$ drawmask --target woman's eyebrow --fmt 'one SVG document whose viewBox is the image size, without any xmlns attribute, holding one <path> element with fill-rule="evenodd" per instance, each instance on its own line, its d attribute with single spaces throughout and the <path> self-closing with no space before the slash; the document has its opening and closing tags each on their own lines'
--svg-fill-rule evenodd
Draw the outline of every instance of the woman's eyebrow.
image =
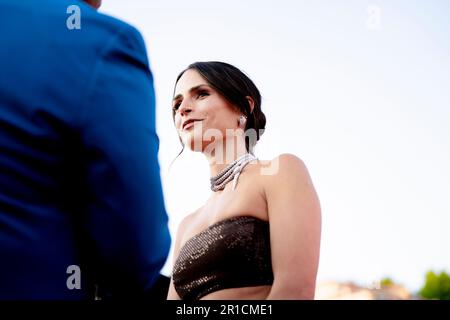
<svg viewBox="0 0 450 320">
<path fill-rule="evenodd" d="M 191 88 L 190 88 L 188 92 L 191 93 L 197 90 L 203 86 L 206 86 L 211 87 L 207 84 L 201 84 L 196 86 L 195 86 Z M 176 95 L 173 99 L 173 101 L 178 100 L 178 99 L 183 97 L 182 94 L 180 94 Z"/>
</svg>

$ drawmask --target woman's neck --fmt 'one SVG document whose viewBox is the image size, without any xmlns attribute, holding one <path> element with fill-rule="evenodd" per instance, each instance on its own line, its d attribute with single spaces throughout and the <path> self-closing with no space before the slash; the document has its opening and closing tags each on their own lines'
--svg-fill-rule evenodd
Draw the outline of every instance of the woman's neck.
<svg viewBox="0 0 450 320">
<path fill-rule="evenodd" d="M 204 151 L 204 155 L 205 155 L 208 161 L 210 168 L 210 173 L 211 177 L 215 176 L 221 172 L 226 167 L 231 163 L 242 156 L 248 153 L 243 139 L 234 139 L 234 143 L 215 143 L 212 148 L 209 147 L 207 151 Z"/>
</svg>

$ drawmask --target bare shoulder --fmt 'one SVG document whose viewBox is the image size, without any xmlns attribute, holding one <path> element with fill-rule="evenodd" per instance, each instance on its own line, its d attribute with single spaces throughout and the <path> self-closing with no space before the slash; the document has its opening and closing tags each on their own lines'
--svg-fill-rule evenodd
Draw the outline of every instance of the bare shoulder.
<svg viewBox="0 0 450 320">
<path fill-rule="evenodd" d="M 198 214 L 201 210 L 203 207 L 203 206 L 197 209 L 193 212 L 184 217 L 179 224 L 177 233 L 178 235 L 182 235 L 187 226 L 189 226 L 193 222 L 195 221 Z"/>
<path fill-rule="evenodd" d="M 175 245 L 175 251 L 177 255 L 177 253 L 182 243 L 186 232 L 188 228 L 195 220 L 198 214 L 198 212 L 200 212 L 203 207 L 198 208 L 198 209 L 184 217 L 178 225 L 176 234 Z"/>
<path fill-rule="evenodd" d="M 296 219 L 302 216 L 313 217 L 319 218 L 310 221 L 319 221 L 321 213 L 320 205 L 320 201 L 308 170 L 303 160 L 292 154 L 282 154 L 271 160 L 272 172 L 265 178 L 264 187 L 265 195 L 268 203 L 269 215 L 272 219 L 275 217 L 282 219 L 284 215 L 290 219 Z"/>
<path fill-rule="evenodd" d="M 293 154 L 287 153 L 285 153 L 278 156 L 271 160 L 272 162 L 276 161 L 280 162 L 281 166 L 282 169 L 287 170 L 291 169 L 298 170 L 306 169 L 306 167 L 302 159 L 301 159 L 297 156 Z"/>
<path fill-rule="evenodd" d="M 298 176 L 303 176 L 309 178 L 308 170 L 303 160 L 297 156 L 293 154 L 288 153 L 284 153 L 272 159 L 273 160 L 262 161 L 260 166 L 261 174 L 262 176 L 266 176 L 268 181 L 272 183 L 277 180 L 284 179 L 287 177 Z"/>
<path fill-rule="evenodd" d="M 263 181 L 263 186 L 266 199 L 272 197 L 269 195 L 272 195 L 279 198 L 279 194 L 286 194 L 295 192 L 299 196 L 300 193 L 309 193 L 315 194 L 315 189 L 308 168 L 302 159 L 295 155 L 286 153 L 287 154 L 282 154 L 269 161 L 265 165 L 261 165 L 261 177 Z"/>
</svg>

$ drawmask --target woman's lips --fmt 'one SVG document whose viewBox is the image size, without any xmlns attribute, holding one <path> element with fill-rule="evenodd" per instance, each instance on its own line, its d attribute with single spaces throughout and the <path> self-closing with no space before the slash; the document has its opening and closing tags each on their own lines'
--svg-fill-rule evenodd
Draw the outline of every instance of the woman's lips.
<svg viewBox="0 0 450 320">
<path fill-rule="evenodd" d="M 200 122 L 203 120 L 195 120 L 193 121 L 192 121 L 186 124 L 183 128 L 183 130 L 187 130 L 194 126 L 194 125 L 196 122 Z"/>
</svg>

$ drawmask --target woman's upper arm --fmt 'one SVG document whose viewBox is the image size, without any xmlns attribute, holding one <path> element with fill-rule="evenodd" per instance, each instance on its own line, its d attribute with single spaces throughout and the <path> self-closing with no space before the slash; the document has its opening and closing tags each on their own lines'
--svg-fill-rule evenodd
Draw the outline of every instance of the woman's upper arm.
<svg viewBox="0 0 450 320">
<path fill-rule="evenodd" d="M 184 232 L 184 228 L 190 216 L 186 216 L 181 222 L 178 227 L 178 228 L 175 241 L 172 266 L 174 266 L 180 250 L 180 247 Z M 174 286 L 173 281 L 173 277 L 172 275 L 170 282 L 168 294 L 167 299 L 170 300 L 179 300 L 181 299 L 177 293 Z"/>
<path fill-rule="evenodd" d="M 179 224 L 175 240 L 173 255 L 173 261 L 172 266 L 174 266 L 179 254 L 184 237 L 187 226 L 194 220 L 196 215 L 203 207 L 201 207 L 194 212 L 186 216 Z M 177 293 L 174 286 L 173 281 L 173 275 L 171 278 L 167 300 L 179 300 L 181 299 Z"/>
<path fill-rule="evenodd" d="M 181 300 L 181 299 L 177 293 L 174 287 L 173 283 L 173 279 L 171 277 L 170 284 L 167 299 L 168 300 Z"/>
<path fill-rule="evenodd" d="M 267 177 L 265 187 L 270 225 L 272 264 L 274 275 L 274 282 L 268 299 L 313 299 L 320 252 L 321 218 L 321 210 L 319 200 L 307 169 L 303 161 L 292 155 L 284 154 L 271 161 L 279 161 L 277 172 Z"/>
</svg>

